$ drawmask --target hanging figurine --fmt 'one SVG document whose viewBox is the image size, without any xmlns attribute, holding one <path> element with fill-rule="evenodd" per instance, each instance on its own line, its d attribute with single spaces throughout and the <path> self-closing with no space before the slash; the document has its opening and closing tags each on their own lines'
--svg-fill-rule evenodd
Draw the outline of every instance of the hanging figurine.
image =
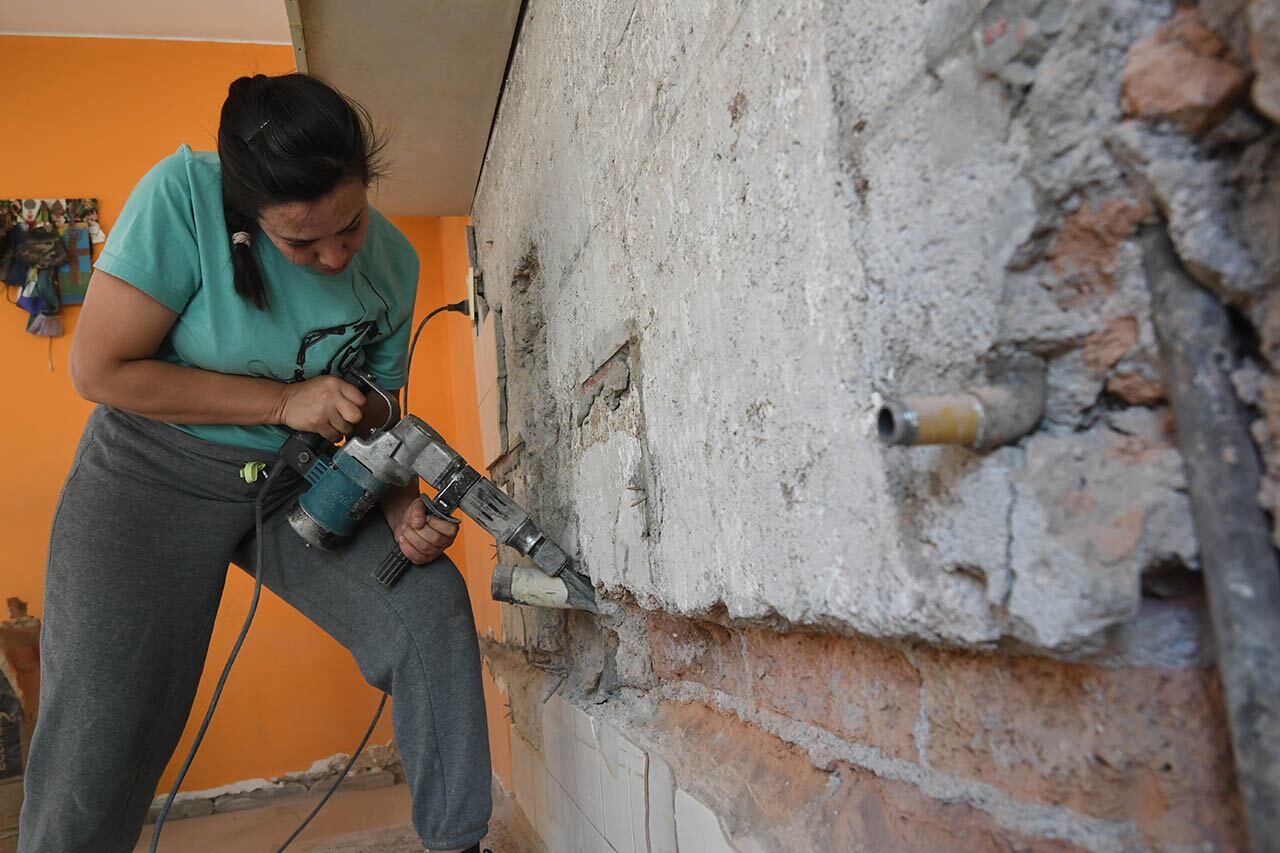
<svg viewBox="0 0 1280 853">
<path fill-rule="evenodd" d="M 29 313 L 27 331 L 38 336 L 54 337 L 62 334 L 62 325 L 58 313 L 61 305 L 83 303 L 92 268 L 91 259 L 92 246 L 104 242 L 106 236 L 99 224 L 96 198 L 41 198 L 0 200 L 0 276 L 6 285 L 20 287 L 17 304 Z"/>
<path fill-rule="evenodd" d="M 7 262 L 0 271 L 3 275 L 4 281 L 7 286 L 25 286 L 27 278 L 27 265 L 18 259 L 17 252 L 25 241 L 26 237 L 26 229 L 22 222 L 22 212 L 21 201 L 13 200 L 6 205 L 7 220 L 9 225 L 8 236 Z"/>
<path fill-rule="evenodd" d="M 0 279 L 6 278 L 13 251 L 11 241 L 11 234 L 13 227 L 11 219 L 8 200 L 0 199 Z"/>
<path fill-rule="evenodd" d="M 67 198 L 65 202 L 65 224 L 58 228 L 69 256 L 69 262 L 58 269 L 60 301 L 63 305 L 83 303 L 91 271 L 91 246 L 104 240 L 105 236 L 97 222 L 96 200 L 87 198 Z"/>
<path fill-rule="evenodd" d="M 27 278 L 17 305 L 32 314 L 26 327 L 29 333 L 43 337 L 56 337 L 62 335 L 62 325 L 58 313 L 60 306 L 57 282 L 57 269 L 68 261 L 69 256 L 52 218 L 50 207 L 42 203 L 35 217 L 27 227 L 25 241 L 15 252 L 15 257 L 28 266 Z"/>
<path fill-rule="evenodd" d="M 91 243 L 97 245 L 105 242 L 107 235 L 100 225 L 96 198 L 82 198 L 68 200 L 74 204 L 75 210 L 74 222 L 78 223 L 83 222 L 87 228 Z"/>
</svg>

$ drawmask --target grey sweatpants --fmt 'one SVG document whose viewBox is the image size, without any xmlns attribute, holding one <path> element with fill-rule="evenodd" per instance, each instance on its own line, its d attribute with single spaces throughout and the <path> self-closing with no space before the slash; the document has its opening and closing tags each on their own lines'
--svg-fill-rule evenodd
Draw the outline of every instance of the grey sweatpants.
<svg viewBox="0 0 1280 853">
<path fill-rule="evenodd" d="M 22 853 L 108 853 L 133 849 L 160 777 L 187 720 L 202 670 L 229 562 L 254 569 L 254 499 L 264 480 L 249 486 L 238 473 L 248 460 L 272 461 L 262 452 L 207 443 L 166 425 L 101 406 L 88 421 L 55 515 L 50 543 L 41 649 L 41 702 L 26 775 L 19 848 Z M 393 589 L 385 590 L 369 575 L 393 546 L 392 534 L 378 511 L 370 512 L 353 540 L 338 554 L 307 547 L 287 524 L 286 511 L 303 484 L 294 473 L 274 472 L 263 539 L 263 583 L 351 651 L 366 681 L 393 696 L 393 724 L 411 791 L 413 825 L 429 849 L 466 847 L 485 835 L 490 811 L 490 766 L 479 654 L 467 591 L 460 573 L 446 557 L 407 572 Z M 280 719 L 265 723 L 287 729 L 296 722 Z"/>
</svg>

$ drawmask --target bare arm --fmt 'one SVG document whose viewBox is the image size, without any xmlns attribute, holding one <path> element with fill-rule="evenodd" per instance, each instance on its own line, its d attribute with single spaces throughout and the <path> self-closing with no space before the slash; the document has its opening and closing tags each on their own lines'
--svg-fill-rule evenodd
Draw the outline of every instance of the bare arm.
<svg viewBox="0 0 1280 853">
<path fill-rule="evenodd" d="M 226 374 L 170 364 L 154 356 L 179 315 L 125 281 L 95 269 L 74 338 L 70 356 L 71 379 L 78 393 L 89 401 L 106 404 L 161 421 L 191 424 L 287 425 L 295 429 L 319 432 L 334 441 L 351 431 L 353 424 L 359 421 L 364 398 L 356 388 L 332 376 L 319 377 L 302 383 L 288 384 L 269 379 Z"/>
</svg>

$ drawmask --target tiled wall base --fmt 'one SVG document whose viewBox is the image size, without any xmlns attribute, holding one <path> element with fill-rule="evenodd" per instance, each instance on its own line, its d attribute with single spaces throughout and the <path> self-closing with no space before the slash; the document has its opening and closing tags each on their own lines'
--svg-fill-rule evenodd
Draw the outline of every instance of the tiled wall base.
<svg viewBox="0 0 1280 853">
<path fill-rule="evenodd" d="M 675 785 L 666 762 L 631 743 L 615 727 L 594 718 L 555 695 L 543 707 L 543 753 L 528 743 L 514 726 L 510 728 L 516 801 L 549 850 L 579 853 L 731 853 L 727 843 L 714 812 Z"/>
</svg>

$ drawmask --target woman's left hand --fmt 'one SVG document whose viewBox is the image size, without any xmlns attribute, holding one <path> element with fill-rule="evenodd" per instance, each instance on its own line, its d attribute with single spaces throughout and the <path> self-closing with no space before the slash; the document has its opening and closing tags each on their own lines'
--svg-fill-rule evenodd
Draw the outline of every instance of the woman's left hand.
<svg viewBox="0 0 1280 853">
<path fill-rule="evenodd" d="M 398 522 L 391 525 L 397 543 L 403 553 L 414 565 L 423 565 L 437 559 L 455 540 L 459 527 L 459 523 L 447 521 L 429 513 L 421 500 L 414 498 L 404 509 Z"/>
</svg>

